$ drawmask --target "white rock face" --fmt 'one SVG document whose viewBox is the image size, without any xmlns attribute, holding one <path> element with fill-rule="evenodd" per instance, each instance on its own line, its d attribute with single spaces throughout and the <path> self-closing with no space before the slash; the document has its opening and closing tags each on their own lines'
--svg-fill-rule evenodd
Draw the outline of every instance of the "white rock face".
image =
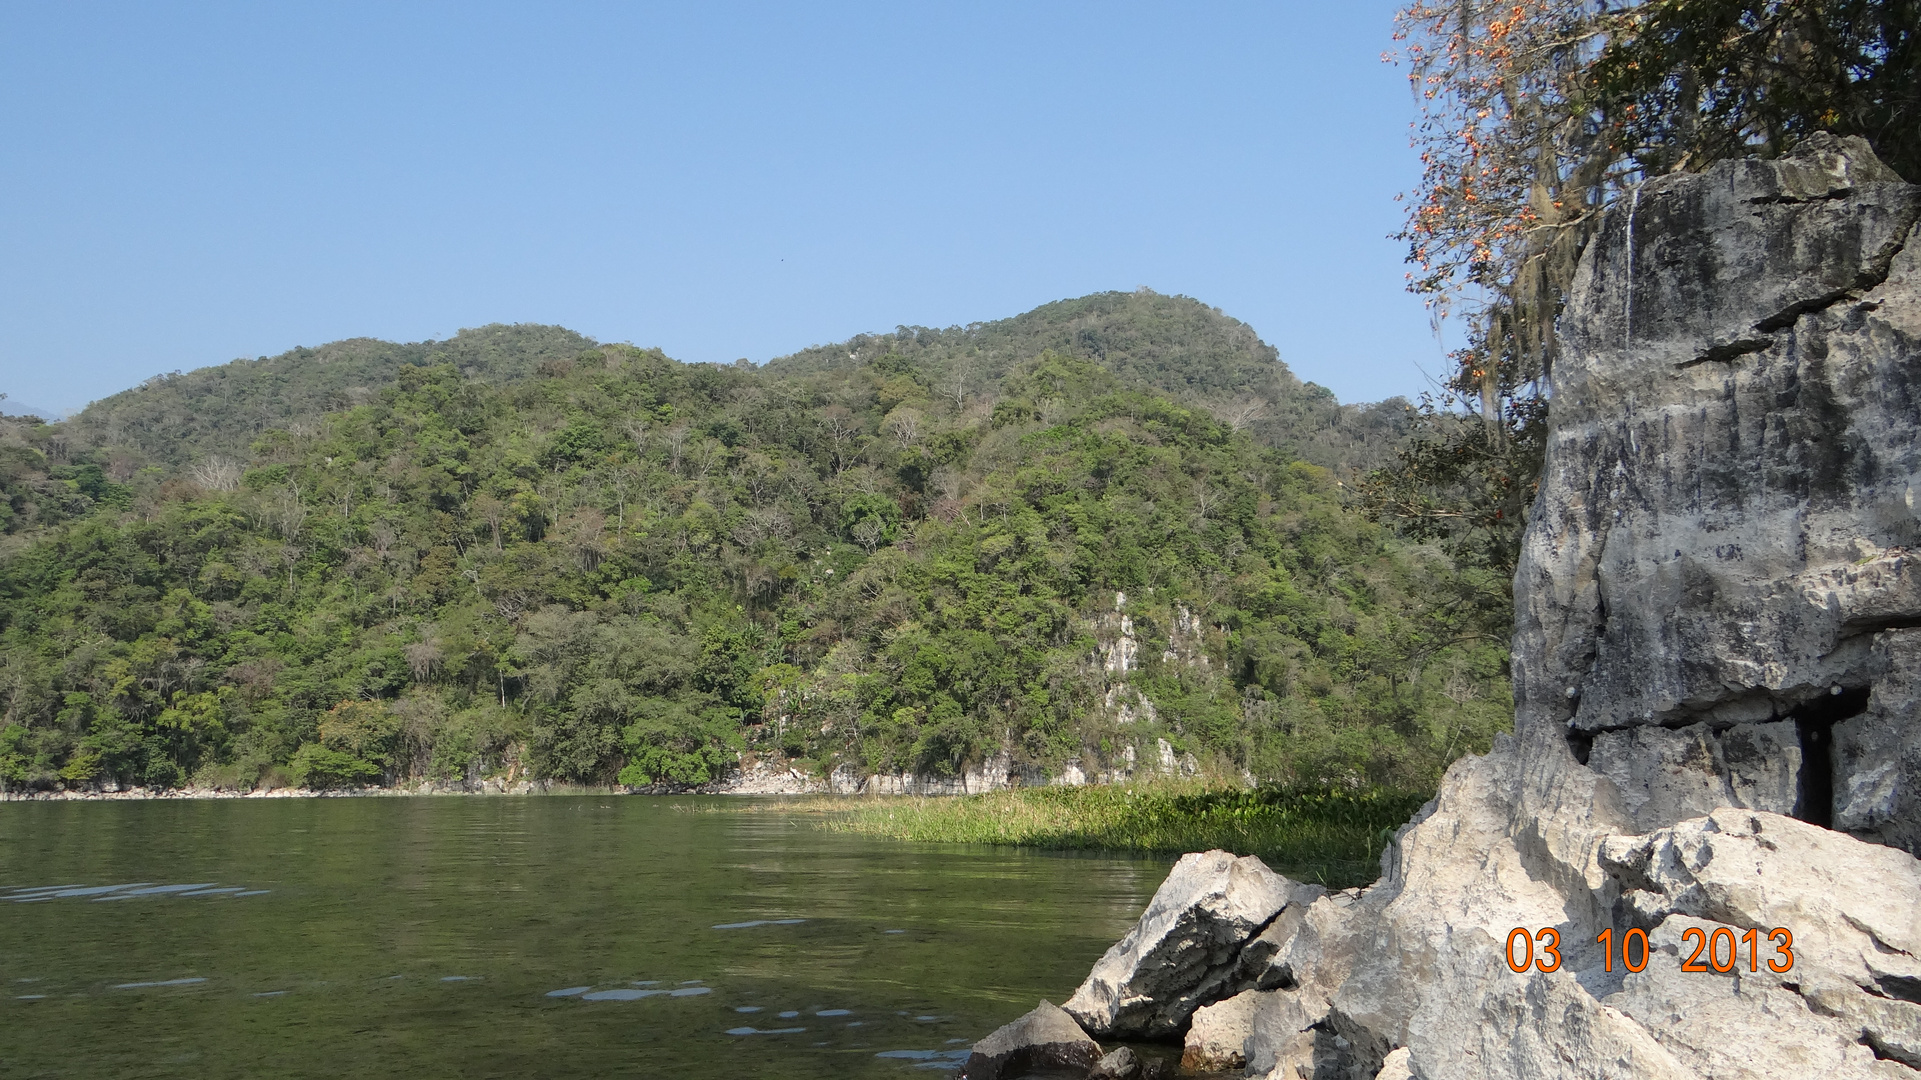
<svg viewBox="0 0 1921 1080">
<path fill-rule="evenodd" d="M 1647 184 L 1634 207 L 1609 210 L 1589 246 L 1562 327 L 1567 348 L 1554 373 L 1548 457 L 1516 580 L 1516 734 L 1450 769 L 1435 800 L 1395 838 L 1375 886 L 1280 908 L 1241 950 L 1235 977 L 1258 993 L 1243 1048 L 1250 1077 L 1372 1080 L 1669 1080 L 1921 1078 L 1921 620 L 1921 413 L 1921 189 L 1901 182 L 1857 141 L 1815 137 L 1792 159 L 1736 162 Z M 1181 1030 L 1197 987 L 1228 984 L 1215 961 L 1175 965 L 1158 957 L 1204 953 L 1207 934 L 1169 931 L 1179 917 L 1158 898 L 1139 928 L 1104 958 L 1075 1002 L 1166 1038 Z M 1541 963 L 1514 971 L 1508 947 L 1518 927 Z M 1792 967 L 1770 970 L 1776 927 L 1792 933 Z M 1620 946 L 1629 937 L 1647 942 L 1643 970 L 1628 971 Z M 1697 937 L 1721 958 L 1691 971 Z"/>
<path fill-rule="evenodd" d="M 1626 206 L 1609 214 L 1585 253 L 1562 324 L 1566 354 L 1555 370 L 1548 456 L 1517 575 L 1516 686 L 1521 725 L 1559 723 L 1589 734 L 1638 724 L 1764 722 L 1872 681 L 1871 636 L 1880 627 L 1921 613 L 1921 590 L 1903 552 L 1921 542 L 1910 493 L 1921 488 L 1914 351 L 1921 328 L 1921 252 L 1909 242 L 1921 209 L 1921 191 L 1882 166 L 1859 140 L 1815 139 L 1795 160 L 1734 162 L 1649 183 L 1636 201 L 1632 236 Z"/>
</svg>

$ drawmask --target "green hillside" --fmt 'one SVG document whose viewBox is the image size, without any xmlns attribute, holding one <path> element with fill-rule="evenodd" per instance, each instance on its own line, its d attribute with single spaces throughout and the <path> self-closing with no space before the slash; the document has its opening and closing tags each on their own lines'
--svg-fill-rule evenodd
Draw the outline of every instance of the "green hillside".
<svg viewBox="0 0 1921 1080">
<path fill-rule="evenodd" d="M 532 324 L 494 325 L 462 330 L 448 340 L 396 344 L 369 338 L 346 339 L 314 348 L 297 348 L 275 356 L 156 376 L 134 388 L 93 403 L 64 425 L 72 442 L 99 449 L 124 472 L 151 462 L 173 467 L 214 454 L 241 457 L 263 431 L 312 422 L 322 414 L 370 399 L 372 393 L 391 385 L 404 365 L 446 363 L 482 381 L 499 382 L 531 376 L 542 361 L 570 359 L 596 343 L 568 329 Z"/>
<path fill-rule="evenodd" d="M 654 351 L 604 346 L 535 362 L 526 378 L 446 362 L 396 365 L 390 386 L 251 440 L 243 468 L 124 469 L 65 426 L 13 419 L 0 424 L 11 530 L 0 569 L 0 784 L 34 788 L 105 783 L 348 784 L 503 774 L 595 783 L 696 784 L 717 778 L 746 752 L 803 768 L 951 774 L 997 754 L 1044 773 L 1074 762 L 1090 773 L 1158 760 L 1160 740 L 1215 775 L 1419 787 L 1507 722 L 1504 642 L 1462 599 L 1478 592 L 1433 551 L 1408 547 L 1347 509 L 1330 472 L 1145 382 L 1199 362 L 1170 334 L 1106 347 L 1106 361 L 1048 349 L 952 384 L 957 346 L 878 338 L 852 360 L 789 358 L 763 368 L 679 364 Z M 1135 660 L 1125 678 L 1104 669 L 1125 615 Z"/>
<path fill-rule="evenodd" d="M 1261 442 L 1346 474 L 1385 465 L 1407 430 L 1406 402 L 1399 398 L 1373 405 L 1341 406 L 1326 388 L 1297 379 L 1275 351 L 1244 323 L 1194 299 L 1145 290 L 1108 292 L 1048 304 L 1012 318 L 945 329 L 900 326 L 893 334 L 861 335 L 845 342 L 811 348 L 769 362 L 770 371 L 815 372 L 855 367 L 885 352 L 907 357 L 940 394 L 991 388 L 1008 371 L 1046 350 L 1091 360 L 1130 383 L 1164 392 L 1183 404 L 1203 409 Z"/>
</svg>

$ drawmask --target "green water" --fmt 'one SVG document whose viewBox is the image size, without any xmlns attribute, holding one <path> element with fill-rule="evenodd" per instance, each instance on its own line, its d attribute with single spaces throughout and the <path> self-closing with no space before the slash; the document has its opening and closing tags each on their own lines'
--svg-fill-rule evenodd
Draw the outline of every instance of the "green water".
<svg viewBox="0 0 1921 1080">
<path fill-rule="evenodd" d="M 717 800 L 587 797 L 0 803 L 0 1077 L 498 1076 L 893 1077 L 938 1076 L 969 1043 L 1046 997 L 1060 1002 L 1136 916 L 1167 871 L 1167 863 L 890 842 L 828 833 L 786 813 L 713 812 Z M 205 889 L 54 895 L 48 887 L 95 888 L 139 884 Z"/>
</svg>

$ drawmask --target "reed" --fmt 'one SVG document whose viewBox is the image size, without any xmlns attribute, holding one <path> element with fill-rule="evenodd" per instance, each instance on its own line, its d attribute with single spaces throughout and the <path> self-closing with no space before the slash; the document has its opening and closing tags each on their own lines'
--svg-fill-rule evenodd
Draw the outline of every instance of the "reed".
<svg viewBox="0 0 1921 1080">
<path fill-rule="evenodd" d="M 1197 782 L 1165 782 L 1146 785 L 1026 788 L 969 796 L 923 797 L 814 796 L 780 803 L 784 811 L 818 815 L 826 829 L 916 842 L 994 844 L 1050 849 L 1164 855 L 1217 848 L 1258 856 L 1282 874 L 1339 889 L 1367 883 L 1379 876 L 1379 855 L 1394 833 L 1429 798 L 1429 793 L 1292 787 L 1228 788 Z"/>
</svg>

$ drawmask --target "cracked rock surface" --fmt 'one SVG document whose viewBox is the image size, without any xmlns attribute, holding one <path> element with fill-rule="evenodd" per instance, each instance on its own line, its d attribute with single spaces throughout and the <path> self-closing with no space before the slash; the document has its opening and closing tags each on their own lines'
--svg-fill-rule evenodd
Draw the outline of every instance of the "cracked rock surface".
<svg viewBox="0 0 1921 1080">
<path fill-rule="evenodd" d="M 1182 856 L 1133 929 L 1107 952 L 1063 1008 L 1090 1032 L 1101 1037 L 1176 1038 L 1197 1009 L 1251 987 L 1240 963 L 1243 946 L 1275 920 L 1303 886 L 1276 874 L 1256 857 L 1237 858 L 1221 850 Z"/>
<path fill-rule="evenodd" d="M 1519 726 L 1565 724 L 1582 734 L 1654 726 L 1765 724 L 1874 680 L 1873 636 L 1888 627 L 1921 621 L 1921 574 L 1909 549 L 1920 551 L 1921 442 L 1916 440 L 1921 364 L 1921 245 L 1910 243 L 1921 208 L 1921 189 L 1901 182 L 1856 141 L 1824 138 L 1790 161 L 1742 161 L 1649 183 L 1630 205 L 1611 211 L 1584 256 L 1562 324 L 1566 355 L 1555 371 L 1548 456 L 1517 576 L 1515 656 Z M 1737 340 L 1753 347 L 1714 359 Z"/>
<path fill-rule="evenodd" d="M 1901 182 L 1860 141 L 1815 136 L 1789 159 L 1735 161 L 1654 182 L 1608 211 L 1586 252 L 1561 327 L 1566 350 L 1553 373 L 1548 455 L 1516 579 L 1516 733 L 1449 769 L 1437 796 L 1383 854 L 1383 878 L 1368 889 L 1281 902 L 1279 887 L 1237 910 L 1234 946 L 1214 930 L 1230 855 L 1188 856 L 1151 907 L 1069 1003 L 1088 1029 L 1175 1039 L 1200 1007 L 1252 992 L 1209 1011 L 1194 1041 L 1213 1055 L 1245 1009 L 1248 1076 L 1363 1080 L 1921 1078 L 1921 562 L 1921 188 Z M 1558 934 L 1558 963 L 1512 970 L 1507 947 L 1516 927 L 1538 942 Z M 1696 939 L 1739 943 L 1756 932 L 1726 969 L 1686 970 Z M 1774 929 L 1792 932 L 1792 966 L 1770 969 Z M 1642 970 L 1628 971 L 1618 944 L 1628 935 L 1647 941 Z"/>
</svg>

